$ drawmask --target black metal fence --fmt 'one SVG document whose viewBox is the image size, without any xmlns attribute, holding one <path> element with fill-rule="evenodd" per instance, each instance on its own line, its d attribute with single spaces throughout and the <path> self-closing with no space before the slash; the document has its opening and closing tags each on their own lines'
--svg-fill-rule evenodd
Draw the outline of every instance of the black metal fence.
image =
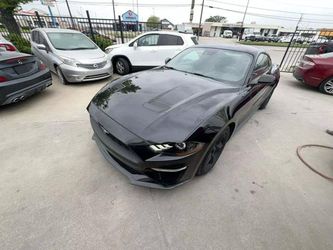
<svg viewBox="0 0 333 250">
<path fill-rule="evenodd" d="M 280 70 L 283 72 L 293 72 L 294 68 L 297 64 L 303 57 L 306 54 L 318 54 L 327 52 L 329 51 L 325 51 L 329 44 L 333 43 L 333 32 L 326 32 L 322 30 L 317 30 L 313 29 L 309 30 L 300 29 L 296 29 L 292 35 L 287 36 L 283 38 L 288 44 L 287 48 L 280 64 Z"/>
<path fill-rule="evenodd" d="M 17 34 L 15 39 L 30 40 L 31 30 L 38 27 L 49 28 L 60 28 L 77 30 L 89 36 L 98 44 L 98 41 L 102 39 L 104 43 L 115 44 L 125 43 L 144 32 L 158 30 L 162 30 L 162 24 L 160 23 L 134 22 L 122 21 L 120 17 L 116 20 L 115 19 L 95 18 L 90 18 L 88 10 L 87 12 L 87 17 L 81 17 L 47 16 L 41 15 L 37 12 L 33 15 L 24 15 L 18 14 L 14 15 L 16 22 L 20 29 L 21 33 L 18 37 Z M 0 34 L 12 41 L 10 34 L 11 33 L 5 26 L 0 24 Z"/>
</svg>

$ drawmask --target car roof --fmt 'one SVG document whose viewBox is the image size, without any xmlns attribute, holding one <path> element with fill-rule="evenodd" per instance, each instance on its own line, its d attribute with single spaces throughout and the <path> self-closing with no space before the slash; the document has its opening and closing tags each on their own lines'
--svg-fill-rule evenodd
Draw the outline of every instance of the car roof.
<svg viewBox="0 0 333 250">
<path fill-rule="evenodd" d="M 177 31 L 167 30 L 169 31 L 150 31 L 142 33 L 141 35 L 146 34 L 168 34 L 172 35 L 187 36 L 195 36 L 192 34 L 179 32 Z"/>
<path fill-rule="evenodd" d="M 32 30 L 35 31 L 33 30 L 44 31 L 46 33 L 55 33 L 53 32 L 60 33 L 58 32 L 65 33 L 82 33 L 80 32 L 75 30 L 69 29 L 53 28 L 36 28 L 34 29 Z"/>
<path fill-rule="evenodd" d="M 256 56 L 261 53 L 265 53 L 265 50 L 260 48 L 252 47 L 254 46 L 244 45 L 230 45 L 226 44 L 220 45 L 220 44 L 218 45 L 197 45 L 194 47 L 209 48 L 222 49 L 239 51 L 248 53 L 253 55 Z"/>
</svg>

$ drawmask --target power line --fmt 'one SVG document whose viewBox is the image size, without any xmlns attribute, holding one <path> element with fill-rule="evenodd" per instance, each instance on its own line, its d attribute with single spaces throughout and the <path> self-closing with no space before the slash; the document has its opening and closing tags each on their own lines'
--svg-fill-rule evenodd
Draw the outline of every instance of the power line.
<svg viewBox="0 0 333 250">
<path fill-rule="evenodd" d="M 247 7 L 251 9 L 252 9 L 268 11 L 273 12 L 287 13 L 292 14 L 296 14 L 300 15 L 301 14 L 305 15 L 322 16 L 333 16 L 333 14 L 323 14 L 311 13 L 297 12 L 289 11 L 274 9 L 269 9 L 260 7 L 252 6 Z M 246 5 L 230 3 L 216 0 L 206 0 L 208 1 L 223 4 L 240 7 L 245 8 L 246 6 Z"/>
</svg>

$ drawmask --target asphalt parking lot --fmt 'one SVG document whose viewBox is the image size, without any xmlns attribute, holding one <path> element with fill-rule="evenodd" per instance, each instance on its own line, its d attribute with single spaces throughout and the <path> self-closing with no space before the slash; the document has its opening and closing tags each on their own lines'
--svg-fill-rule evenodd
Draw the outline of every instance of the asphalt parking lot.
<svg viewBox="0 0 333 250">
<path fill-rule="evenodd" d="M 154 190 L 130 185 L 125 177 L 106 162 L 93 140 L 88 114 L 85 109 L 90 99 L 107 81 L 65 86 L 59 84 L 57 77 L 53 76 L 53 85 L 45 91 L 23 102 L 0 108 L 0 239 L 1 249 L 317 249 L 333 249 L 333 187 L 332 183 L 314 174 L 299 161 L 295 152 L 298 145 L 313 143 L 333 146 L 333 137 L 324 133 L 327 128 L 333 129 L 333 98 L 299 83 L 289 74 L 282 74 L 280 83 L 267 108 L 256 113 L 229 142 L 213 171 L 173 190 Z M 331 151 L 322 150 L 306 153 L 307 159 L 327 173 L 333 175 Z M 277 62 L 282 54 L 280 50 L 267 48 Z"/>
</svg>

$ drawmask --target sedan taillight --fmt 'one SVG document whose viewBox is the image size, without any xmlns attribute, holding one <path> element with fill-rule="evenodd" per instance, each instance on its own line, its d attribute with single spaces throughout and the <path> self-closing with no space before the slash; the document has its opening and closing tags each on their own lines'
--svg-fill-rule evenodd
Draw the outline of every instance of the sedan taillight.
<svg viewBox="0 0 333 250">
<path fill-rule="evenodd" d="M 0 47 L 2 47 L 6 49 L 8 51 L 16 51 L 16 47 L 10 44 L 8 44 L 0 43 Z"/>
<path fill-rule="evenodd" d="M 6 82 L 7 80 L 7 78 L 3 76 L 0 76 L 0 84 L 2 82 Z"/>
<path fill-rule="evenodd" d="M 46 65 L 42 62 L 40 62 L 39 65 L 39 70 L 45 70 L 46 69 Z"/>
</svg>

